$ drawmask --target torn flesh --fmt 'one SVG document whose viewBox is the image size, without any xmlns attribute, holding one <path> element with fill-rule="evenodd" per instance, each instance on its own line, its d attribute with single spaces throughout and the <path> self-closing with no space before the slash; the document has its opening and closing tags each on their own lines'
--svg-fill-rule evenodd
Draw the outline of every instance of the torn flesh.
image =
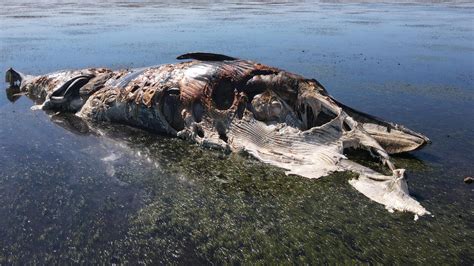
<svg viewBox="0 0 474 266">
<path fill-rule="evenodd" d="M 58 72 L 48 75 L 37 77 L 26 76 L 11 69 L 7 71 L 7 81 L 11 86 L 20 84 L 20 91 L 36 99 L 43 98 L 42 108 L 59 112 L 70 112 L 86 121 L 107 121 L 126 124 L 159 133 L 180 137 L 208 147 L 218 148 L 236 152 L 245 151 L 263 162 L 285 169 L 286 173 L 311 178 L 320 178 L 333 172 L 350 171 L 357 173 L 358 177 L 348 181 L 354 188 L 372 200 L 384 205 L 387 210 L 413 212 L 417 217 L 430 213 L 409 195 L 403 169 L 397 169 L 391 161 L 389 154 L 410 151 L 424 146 L 430 140 L 421 134 L 406 128 L 357 111 L 334 100 L 316 80 L 309 79 L 275 68 L 250 61 L 237 59 L 228 56 L 205 53 L 190 53 L 177 58 L 194 60 L 187 62 L 130 70 L 87 69 L 83 70 Z M 348 159 L 343 152 L 347 148 L 365 149 L 391 170 L 392 175 L 384 175 Z"/>
<path fill-rule="evenodd" d="M 420 216 L 430 213 L 409 195 L 407 184 L 404 175 L 404 169 L 395 169 L 388 156 L 373 138 L 372 138 L 356 123 L 342 111 L 337 117 L 325 125 L 302 131 L 284 124 L 269 125 L 251 118 L 239 120 L 233 123 L 229 131 L 232 148 L 236 150 L 244 150 L 261 161 L 287 170 L 286 174 L 292 174 L 310 178 L 319 178 L 338 171 L 351 171 L 359 174 L 358 178 L 348 181 L 352 186 L 370 199 L 384 205 L 389 212 L 394 210 L 411 212 Z M 343 154 L 344 148 L 353 146 L 378 150 L 381 158 L 391 169 L 393 174 L 388 176 L 379 173 L 369 168 L 348 160 Z M 343 128 L 344 121 L 351 121 L 352 129 L 346 132 Z"/>
<path fill-rule="evenodd" d="M 263 162 L 274 165 L 287 170 L 286 174 L 292 174 L 310 178 L 319 178 L 338 171 L 352 171 L 359 174 L 358 178 L 353 179 L 348 182 L 360 192 L 372 200 L 384 205 L 390 211 L 394 210 L 411 212 L 421 216 L 429 213 L 416 200 L 409 196 L 408 189 L 404 175 L 404 169 L 393 169 L 393 176 L 385 176 L 369 168 L 348 160 L 342 153 L 344 140 L 351 137 L 340 135 L 336 131 L 332 131 L 326 127 L 313 129 L 303 132 L 297 130 L 266 125 L 261 122 L 253 120 L 246 122 L 240 121 L 232 132 L 232 142 L 236 143 L 235 148 L 244 150 Z M 314 133 L 319 134 L 323 133 L 331 137 L 317 138 Z M 265 135 L 265 139 L 257 140 L 256 133 Z"/>
</svg>

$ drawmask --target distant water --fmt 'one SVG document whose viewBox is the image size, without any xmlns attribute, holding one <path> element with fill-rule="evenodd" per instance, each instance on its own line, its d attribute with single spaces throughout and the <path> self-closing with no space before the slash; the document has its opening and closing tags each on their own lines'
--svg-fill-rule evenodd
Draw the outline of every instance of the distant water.
<svg viewBox="0 0 474 266">
<path fill-rule="evenodd" d="M 186 142 L 118 126 L 102 125 L 98 134 L 73 117 L 50 116 L 40 111 L 31 111 L 32 100 L 22 97 L 12 104 L 3 93 L 0 100 L 0 264 L 35 262 L 42 263 L 165 263 L 282 262 L 311 263 L 458 264 L 473 265 L 474 185 L 463 184 L 463 178 L 474 174 L 474 5 L 468 1 L 405 1 L 375 4 L 349 1 L 293 2 L 280 1 L 248 2 L 169 1 L 155 2 L 141 1 L 125 2 L 9 1 L 0 10 L 0 70 L 12 67 L 29 74 L 40 74 L 58 70 L 96 66 L 127 68 L 174 62 L 177 55 L 191 51 L 210 51 L 257 61 L 317 79 L 339 100 L 355 108 L 405 125 L 430 137 L 433 144 L 419 151 L 395 157 L 397 166 L 408 168 L 410 192 L 434 215 L 414 222 L 411 214 L 389 213 L 380 205 L 370 201 L 347 184 L 351 174 L 338 174 L 316 180 L 284 175 L 283 171 L 241 155 L 230 155 L 204 149 Z"/>
</svg>

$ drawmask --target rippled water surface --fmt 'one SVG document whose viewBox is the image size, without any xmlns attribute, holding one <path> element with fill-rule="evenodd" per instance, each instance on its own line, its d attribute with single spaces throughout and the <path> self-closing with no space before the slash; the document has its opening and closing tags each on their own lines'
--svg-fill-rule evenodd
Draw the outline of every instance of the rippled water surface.
<svg viewBox="0 0 474 266">
<path fill-rule="evenodd" d="M 177 55 L 190 51 L 210 51 L 253 60 L 318 79 L 336 98 L 350 106 L 405 125 L 429 136 L 434 143 L 422 150 L 394 158 L 397 165 L 408 169 L 410 192 L 435 216 L 414 221 L 411 214 L 391 213 L 354 190 L 346 181 L 354 175 L 346 172 L 315 180 L 285 175 L 283 171 L 263 164 L 241 154 L 228 155 L 218 151 L 207 150 L 180 140 L 154 135 L 120 126 L 100 125 L 100 134 L 90 133 L 78 119 L 29 110 L 34 102 L 22 96 L 13 105 L 3 93 L 0 99 L 0 264 L 33 262 L 52 263 L 171 263 L 242 262 L 385 263 L 409 264 L 414 263 L 473 264 L 474 214 L 473 201 L 474 185 L 463 184 L 463 178 L 474 174 L 474 5 L 467 3 L 405 3 L 259 2 L 126 2 L 13 1 L 0 8 L 0 70 L 12 67 L 29 74 L 40 74 L 62 69 L 102 66 L 118 69 L 174 62 Z"/>
</svg>

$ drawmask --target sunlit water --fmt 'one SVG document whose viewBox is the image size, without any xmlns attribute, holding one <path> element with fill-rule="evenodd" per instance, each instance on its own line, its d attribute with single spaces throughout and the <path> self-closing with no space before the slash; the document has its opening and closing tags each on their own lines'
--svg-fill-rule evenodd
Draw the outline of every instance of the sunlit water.
<svg viewBox="0 0 474 266">
<path fill-rule="evenodd" d="M 75 119 L 50 116 L 41 111 L 30 111 L 32 101 L 24 97 L 11 104 L 3 93 L 0 100 L 0 264 L 32 262 L 148 263 L 265 262 L 389 263 L 408 264 L 414 263 L 473 264 L 474 229 L 473 185 L 463 184 L 463 177 L 474 175 L 474 5 L 462 3 L 421 4 L 291 3 L 281 2 L 209 3 L 205 1 L 148 3 L 144 1 L 126 2 L 36 2 L 10 1 L 0 9 L 0 70 L 12 67 L 29 74 L 40 74 L 62 69 L 104 66 L 116 69 L 174 62 L 177 55 L 191 51 L 210 51 L 253 60 L 318 79 L 336 98 L 350 106 L 405 125 L 430 137 L 434 143 L 422 150 L 394 158 L 397 165 L 408 169 L 410 191 L 434 216 L 414 221 L 411 214 L 389 213 L 380 205 L 370 201 L 347 184 L 350 173 L 332 175 L 317 181 L 286 175 L 281 171 L 240 154 L 229 155 L 201 148 L 183 141 L 116 126 L 104 125 L 91 132 Z"/>
</svg>

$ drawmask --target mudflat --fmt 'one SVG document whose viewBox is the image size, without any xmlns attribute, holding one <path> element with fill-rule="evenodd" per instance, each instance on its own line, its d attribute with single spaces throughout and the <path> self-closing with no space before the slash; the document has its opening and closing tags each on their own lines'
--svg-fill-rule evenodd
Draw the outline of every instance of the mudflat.
<svg viewBox="0 0 474 266">
<path fill-rule="evenodd" d="M 23 96 L 11 103 L 5 93 L 0 99 L 0 263 L 42 262 L 47 263 L 138 263 L 279 262 L 286 261 L 316 263 L 441 263 L 472 264 L 474 260 L 472 249 L 474 215 L 472 186 L 463 182 L 464 177 L 473 175 L 474 150 L 474 71 L 474 6 L 467 2 L 390 2 L 377 4 L 358 2 L 281 2 L 209 3 L 204 1 L 180 2 L 92 2 L 16 1 L 0 9 L 0 70 L 12 67 L 29 74 L 41 74 L 57 70 L 92 67 L 131 68 L 175 62 L 175 56 L 191 51 L 209 51 L 257 61 L 317 79 L 340 101 L 359 110 L 405 125 L 428 136 L 434 142 L 422 150 L 394 157 L 396 165 L 408 169 L 410 193 L 433 214 L 415 222 L 410 214 L 388 213 L 383 207 L 361 196 L 347 182 L 355 174 L 339 173 L 317 180 L 285 175 L 282 170 L 261 163 L 243 154 L 231 155 L 218 151 L 204 149 L 186 142 L 115 125 L 102 125 L 100 134 L 91 131 L 74 117 L 49 115 L 29 109 L 35 103 Z M 353 160 L 373 167 L 377 164 L 366 153 L 347 154 Z"/>
</svg>

